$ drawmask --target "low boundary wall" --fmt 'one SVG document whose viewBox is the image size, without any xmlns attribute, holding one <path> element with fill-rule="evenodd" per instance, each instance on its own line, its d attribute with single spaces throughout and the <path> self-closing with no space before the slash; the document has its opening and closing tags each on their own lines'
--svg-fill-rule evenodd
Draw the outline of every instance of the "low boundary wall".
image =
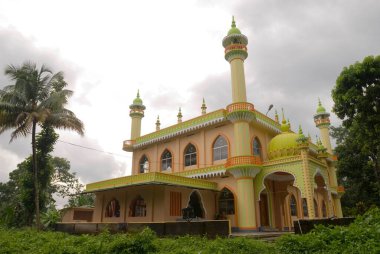
<svg viewBox="0 0 380 254">
<path fill-rule="evenodd" d="M 136 223 L 88 223 L 84 222 L 74 223 L 57 223 L 55 227 L 56 231 L 66 232 L 73 234 L 94 234 L 99 233 L 106 229 L 113 233 L 127 233 L 138 232 L 147 227 L 155 231 L 158 236 L 164 236 L 171 235 L 175 236 L 192 235 L 204 235 L 211 238 L 215 238 L 217 236 L 227 237 L 230 233 L 230 226 L 228 220 L 213 220 L 209 221 L 193 221 L 189 222 L 185 221 L 167 222 L 158 222 Z"/>
<path fill-rule="evenodd" d="M 295 234 L 304 234 L 309 232 L 313 229 L 314 229 L 315 225 L 319 225 L 330 226 L 328 225 L 337 226 L 346 226 L 352 223 L 355 219 L 356 218 L 350 217 L 347 217 L 343 218 L 329 218 L 323 219 L 303 220 L 297 220 L 293 222 L 294 230 Z"/>
</svg>

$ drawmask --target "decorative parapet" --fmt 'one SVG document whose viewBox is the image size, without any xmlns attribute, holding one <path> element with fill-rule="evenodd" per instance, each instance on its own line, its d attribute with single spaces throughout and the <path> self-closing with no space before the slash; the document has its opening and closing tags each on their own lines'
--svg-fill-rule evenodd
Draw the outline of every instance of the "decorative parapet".
<svg viewBox="0 0 380 254">
<path fill-rule="evenodd" d="M 241 121 L 245 121 L 250 122 L 254 120 L 255 118 L 255 114 L 254 105 L 250 103 L 246 102 L 236 102 L 238 103 L 233 103 L 227 106 L 227 110 L 226 108 L 227 113 L 226 118 L 232 122 Z"/>
<path fill-rule="evenodd" d="M 150 144 L 168 139 L 194 131 L 202 128 L 220 123 L 226 121 L 225 112 L 224 108 L 219 110 L 215 111 L 192 119 L 160 130 L 137 138 L 135 143 L 134 148 L 139 148 Z"/>
<path fill-rule="evenodd" d="M 132 152 L 133 151 L 133 147 L 135 143 L 135 140 L 126 140 L 124 141 L 123 142 L 123 150 L 128 152 Z"/>
<path fill-rule="evenodd" d="M 280 130 L 281 125 L 274 120 L 268 117 L 260 112 L 256 110 L 255 111 L 255 116 L 256 122 L 257 122 L 265 127 L 269 128 L 276 132 L 277 133 L 281 133 L 281 128 Z"/>
<path fill-rule="evenodd" d="M 152 173 L 147 173 L 117 178 L 102 181 L 88 184 L 87 183 L 85 192 L 92 192 L 110 189 L 119 188 L 137 185 L 148 184 L 164 184 L 181 186 L 201 189 L 205 189 L 216 190 L 218 185 L 216 183 L 204 180 L 196 179 L 175 175 L 156 172 L 150 172 Z"/>
<path fill-rule="evenodd" d="M 316 127 L 326 127 L 330 126 L 330 120 L 331 119 L 327 118 L 318 117 L 314 119 L 314 121 L 316 125 Z"/>
<path fill-rule="evenodd" d="M 225 167 L 227 171 L 234 175 L 235 178 L 246 177 L 255 177 L 256 174 L 259 173 L 262 167 L 262 162 L 259 156 L 235 156 L 237 157 L 232 157 L 228 158 Z"/>
<path fill-rule="evenodd" d="M 176 175 L 193 178 L 197 178 L 197 179 L 213 177 L 221 176 L 225 175 L 226 171 L 225 166 L 223 163 L 222 165 L 218 165 L 209 167 L 196 169 L 190 170 L 174 173 L 174 175 Z"/>
</svg>

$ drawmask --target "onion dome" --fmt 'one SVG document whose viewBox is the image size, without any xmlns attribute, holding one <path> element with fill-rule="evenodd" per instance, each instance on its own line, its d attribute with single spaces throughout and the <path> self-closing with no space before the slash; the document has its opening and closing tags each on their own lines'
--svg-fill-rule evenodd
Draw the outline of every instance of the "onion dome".
<svg viewBox="0 0 380 254">
<path fill-rule="evenodd" d="M 319 98 L 319 100 L 317 110 L 316 112 L 317 114 L 326 113 L 326 109 L 323 107 L 321 102 Z"/>
<path fill-rule="evenodd" d="M 236 24 L 233 16 L 232 19 L 231 29 L 229 30 L 227 35 L 237 34 L 241 34 L 241 32 L 236 26 Z"/>
<path fill-rule="evenodd" d="M 130 110 L 130 116 L 136 116 L 143 117 L 144 115 L 145 106 L 143 105 L 143 101 L 141 99 L 138 90 L 137 95 L 137 96 L 133 101 L 133 103 L 129 106 Z"/>
<path fill-rule="evenodd" d="M 142 99 L 141 99 L 139 94 L 139 90 L 138 89 L 137 96 L 133 101 L 133 104 L 136 105 L 143 105 L 143 103 Z"/>
<path fill-rule="evenodd" d="M 299 154 L 298 144 L 297 140 L 299 139 L 300 135 L 290 131 L 290 127 L 289 123 L 285 120 L 284 114 L 283 113 L 283 118 L 281 126 L 281 131 L 283 132 L 279 134 L 272 139 L 269 144 L 269 152 L 268 150 L 269 159 L 275 159 L 288 156 L 293 156 Z"/>
</svg>

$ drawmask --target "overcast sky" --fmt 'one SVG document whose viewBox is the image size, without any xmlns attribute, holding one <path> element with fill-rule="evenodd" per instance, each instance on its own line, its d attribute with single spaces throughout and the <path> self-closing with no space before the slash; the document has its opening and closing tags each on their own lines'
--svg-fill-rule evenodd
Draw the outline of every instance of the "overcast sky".
<svg viewBox="0 0 380 254">
<path fill-rule="evenodd" d="M 249 56 L 245 63 L 245 68 L 248 99 L 264 114 L 271 103 L 279 110 L 283 107 L 295 130 L 300 123 L 305 131 L 314 137 L 318 132 L 314 125 L 313 118 L 319 97 L 330 112 L 332 107 L 331 91 L 342 68 L 362 59 L 368 55 L 380 55 L 380 0 L 341 1 L 325 0 L 316 1 L 274 0 L 257 1 L 249 0 L 202 0 L 180 1 L 176 0 L 104 1 L 36 1 L 0 0 L 0 89 L 11 83 L 2 72 L 8 64 L 20 65 L 25 59 L 50 66 L 55 72 L 63 71 L 71 89 L 75 92 L 68 105 L 86 125 L 85 138 L 68 131 L 59 131 L 61 141 L 110 152 L 112 154 L 88 150 L 61 142 L 56 143 L 55 155 L 67 158 L 83 183 L 127 175 L 131 173 L 131 154 L 121 150 L 122 141 L 130 138 L 129 106 L 135 97 L 138 88 L 147 108 L 142 123 L 142 135 L 154 131 L 156 117 L 160 115 L 162 128 L 175 124 L 178 107 L 182 107 L 183 121 L 200 115 L 201 100 L 204 96 L 209 112 L 223 107 L 231 103 L 230 66 L 224 59 L 224 50 L 221 43 L 230 27 L 232 14 L 239 28 L 249 39 L 248 49 Z M 9 172 L 31 153 L 31 136 L 9 143 L 10 132 L 0 135 L 0 181 L 7 181 Z M 339 125 L 336 116 L 332 114 L 332 124 Z M 268 115 L 274 116 L 274 109 Z"/>
</svg>

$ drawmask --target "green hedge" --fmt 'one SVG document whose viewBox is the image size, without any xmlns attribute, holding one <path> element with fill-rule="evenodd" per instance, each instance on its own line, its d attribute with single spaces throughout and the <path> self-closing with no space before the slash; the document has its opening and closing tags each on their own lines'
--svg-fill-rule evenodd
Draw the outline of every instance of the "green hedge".
<svg viewBox="0 0 380 254">
<path fill-rule="evenodd" d="M 287 253 L 380 253 L 380 210 L 376 208 L 359 217 L 349 227 L 336 227 L 332 228 L 319 226 L 309 234 L 303 235 L 285 235 L 281 237 L 274 243 L 268 243 L 243 237 L 226 239 L 220 238 L 213 240 L 205 238 L 192 236 L 164 238 L 158 238 L 151 229 L 146 229 L 139 233 L 133 234 L 112 234 L 105 232 L 98 235 L 73 235 L 57 232 L 40 232 L 30 229 L 10 229 L 0 228 L 0 253 L 55 253 L 59 254 L 82 253 L 121 253 L 142 254 L 147 253 L 184 254 L 196 253 L 209 254 L 216 254 Z"/>
</svg>

